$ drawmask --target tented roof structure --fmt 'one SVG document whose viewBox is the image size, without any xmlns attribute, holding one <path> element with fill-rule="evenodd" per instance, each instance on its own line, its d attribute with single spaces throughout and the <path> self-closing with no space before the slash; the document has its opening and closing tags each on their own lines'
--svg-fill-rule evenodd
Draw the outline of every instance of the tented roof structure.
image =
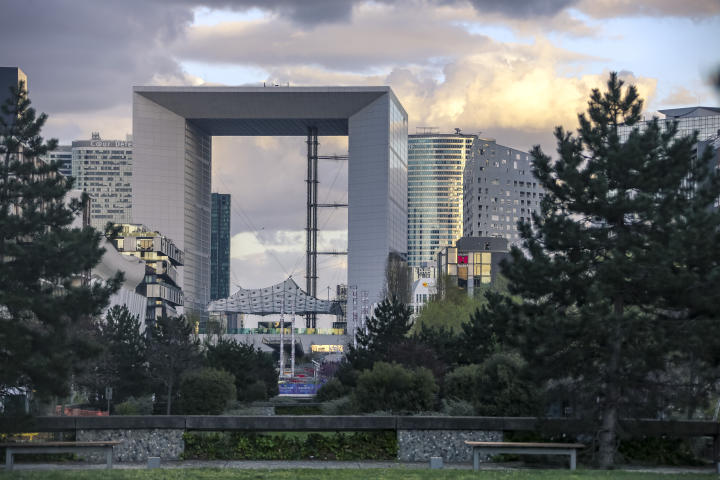
<svg viewBox="0 0 720 480">
<path fill-rule="evenodd" d="M 341 311 L 338 303 L 334 301 L 321 300 L 307 295 L 291 278 L 270 287 L 251 290 L 241 289 L 226 299 L 216 300 L 208 303 L 207 312 L 217 312 L 262 315 L 281 314 L 281 301 L 285 299 L 284 312 L 289 315 L 294 304 L 296 315 L 304 315 L 308 313 L 328 314 L 337 315 Z"/>
</svg>

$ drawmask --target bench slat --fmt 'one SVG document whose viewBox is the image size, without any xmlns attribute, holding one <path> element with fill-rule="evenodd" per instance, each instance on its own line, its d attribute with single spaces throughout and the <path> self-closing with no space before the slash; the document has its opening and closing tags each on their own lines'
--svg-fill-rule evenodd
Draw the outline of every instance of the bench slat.
<svg viewBox="0 0 720 480">
<path fill-rule="evenodd" d="M 483 442 L 465 441 L 466 444 L 470 446 L 491 447 L 514 448 L 526 448 L 530 447 L 537 448 L 585 448 L 585 444 L 571 444 L 549 443 L 523 443 L 501 442 Z"/>
<path fill-rule="evenodd" d="M 116 446 L 121 444 L 121 441 L 89 441 L 87 442 L 28 442 L 6 443 L 0 443 L 0 447 L 20 447 L 24 448 L 43 447 L 88 447 L 111 446 Z"/>
</svg>

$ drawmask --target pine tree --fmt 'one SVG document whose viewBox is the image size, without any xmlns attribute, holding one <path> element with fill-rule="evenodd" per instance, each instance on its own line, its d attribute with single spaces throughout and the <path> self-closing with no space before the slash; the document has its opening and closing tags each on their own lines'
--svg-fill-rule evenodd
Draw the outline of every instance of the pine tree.
<svg viewBox="0 0 720 480">
<path fill-rule="evenodd" d="M 385 299 L 375 308 L 374 316 L 366 319 L 367 333 L 359 328 L 357 334 L 357 349 L 350 344 L 348 348 L 347 359 L 355 370 L 360 371 L 372 368 L 375 363 L 384 359 L 391 346 L 403 340 L 412 326 L 411 319 L 412 310 L 394 296 L 391 300 Z"/>
<path fill-rule="evenodd" d="M 148 382 L 144 374 L 147 355 L 147 337 L 141 330 L 139 318 L 131 314 L 125 305 L 116 305 L 108 311 L 103 326 L 102 341 L 107 350 L 106 354 L 112 356 L 117 369 L 116 375 L 117 379 L 113 393 L 114 402 L 118 404 L 128 397 L 140 397 L 150 393 Z"/>
<path fill-rule="evenodd" d="M 636 127 L 624 144 L 617 133 L 619 124 L 634 126 L 639 121 L 643 103 L 633 85 L 626 88 L 613 72 L 604 94 L 595 88 L 590 98 L 587 114 L 579 115 L 580 127 L 576 136 L 559 126 L 556 130 L 559 158 L 553 162 L 537 145 L 533 150 L 535 175 L 547 191 L 541 205 L 541 214 L 534 214 L 532 224 L 519 224 L 526 254 L 516 247 L 512 249 L 513 262 L 502 265 L 512 294 L 524 297 L 521 305 L 507 300 L 495 309 L 496 316 L 508 319 L 509 339 L 522 353 L 534 378 L 540 382 L 569 382 L 579 389 L 578 395 L 590 400 L 584 404 L 584 417 L 596 423 L 600 467 L 610 468 L 617 445 L 620 419 L 637 417 L 648 398 L 648 390 L 668 369 L 670 356 L 691 346 L 697 354 L 717 366 L 719 341 L 717 298 L 720 278 L 720 217 L 710 208 L 720 195 L 720 176 L 709 168 L 710 152 L 698 159 L 696 153 L 697 134 L 678 138 L 677 123 L 663 131 L 656 118 L 642 132 Z"/>
<path fill-rule="evenodd" d="M 97 347 L 84 338 L 71 335 L 68 328 L 81 319 L 98 315 L 122 282 L 122 273 L 106 285 L 74 285 L 73 281 L 99 263 L 104 252 L 100 245 L 101 234 L 89 227 L 78 229 L 68 228 L 88 200 L 87 195 L 66 205 L 65 196 L 73 187 L 73 179 L 65 179 L 58 172 L 59 164 L 54 162 L 47 164 L 36 159 L 57 146 L 56 138 L 45 142 L 40 133 L 47 119 L 45 113 L 37 116 L 28 99 L 23 81 L 10 89 L 11 95 L 1 107 L 0 124 L 0 390 L 20 387 L 34 390 L 39 398 L 47 399 L 54 395 L 68 396 L 71 374 L 78 359 L 98 353 Z"/>
</svg>

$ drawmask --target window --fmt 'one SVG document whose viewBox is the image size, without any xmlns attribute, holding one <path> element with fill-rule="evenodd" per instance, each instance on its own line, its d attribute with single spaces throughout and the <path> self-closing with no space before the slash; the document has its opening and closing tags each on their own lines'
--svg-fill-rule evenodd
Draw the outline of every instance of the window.
<svg viewBox="0 0 720 480">
<path fill-rule="evenodd" d="M 510 180 L 507 180 L 507 184 L 509 187 L 510 184 Z"/>
<path fill-rule="evenodd" d="M 524 187 L 524 182 L 520 181 L 519 184 L 520 187 Z"/>
<path fill-rule="evenodd" d="M 510 194 L 510 191 L 508 191 L 510 190 L 506 191 L 506 196 L 508 196 L 509 198 Z"/>
<path fill-rule="evenodd" d="M 507 161 L 504 159 L 502 159 L 502 164 L 505 165 L 507 164 Z"/>
<path fill-rule="evenodd" d="M 493 179 L 492 182 L 493 185 L 499 185 L 499 179 Z"/>
<path fill-rule="evenodd" d="M 491 157 L 495 157 L 495 151 L 493 150 L 491 150 Z"/>
<path fill-rule="evenodd" d="M 499 162 L 495 161 L 494 163 L 493 161 L 493 167 L 499 167 Z"/>
<path fill-rule="evenodd" d="M 516 160 L 519 160 L 520 158 L 520 154 L 516 154 Z"/>
<path fill-rule="evenodd" d="M 499 216 L 497 215 L 492 215 L 491 220 L 495 221 L 499 221 Z"/>
<path fill-rule="evenodd" d="M 516 169 L 517 169 L 517 162 L 515 162 L 517 161 L 513 162 L 513 168 Z"/>
<path fill-rule="evenodd" d="M 479 149 L 480 156 L 481 155 L 485 155 L 485 150 L 483 149 Z"/>
</svg>

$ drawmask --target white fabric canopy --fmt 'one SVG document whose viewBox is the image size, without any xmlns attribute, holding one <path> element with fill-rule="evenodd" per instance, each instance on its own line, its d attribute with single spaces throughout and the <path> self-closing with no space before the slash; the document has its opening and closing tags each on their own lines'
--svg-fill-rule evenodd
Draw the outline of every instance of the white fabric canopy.
<svg viewBox="0 0 720 480">
<path fill-rule="evenodd" d="M 283 282 L 269 287 L 252 290 L 241 289 L 234 294 L 227 298 L 213 301 L 208 304 L 207 311 L 212 312 L 237 313 L 261 315 L 281 314 L 281 300 L 285 300 L 284 313 L 289 315 L 294 304 L 296 315 L 303 315 L 309 313 L 337 314 L 337 303 L 333 301 L 321 300 L 307 295 L 290 277 Z"/>
</svg>

